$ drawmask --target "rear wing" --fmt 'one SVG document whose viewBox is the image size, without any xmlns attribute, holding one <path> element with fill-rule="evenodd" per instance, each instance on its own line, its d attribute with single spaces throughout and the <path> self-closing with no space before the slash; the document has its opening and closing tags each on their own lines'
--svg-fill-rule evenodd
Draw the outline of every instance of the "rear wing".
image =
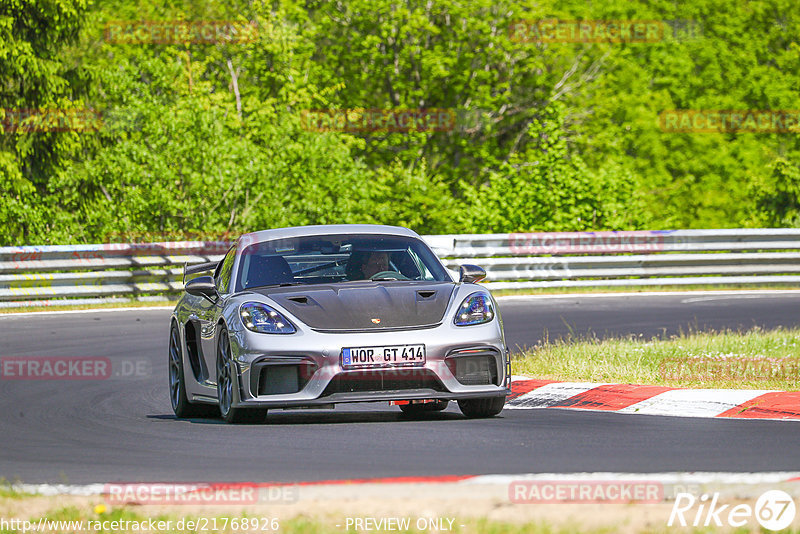
<svg viewBox="0 0 800 534">
<path fill-rule="evenodd" d="M 217 260 L 213 262 L 206 262 L 189 266 L 188 263 L 184 263 L 183 279 L 183 283 L 185 286 L 187 275 L 195 274 L 203 272 L 214 271 L 219 263 Z"/>
</svg>

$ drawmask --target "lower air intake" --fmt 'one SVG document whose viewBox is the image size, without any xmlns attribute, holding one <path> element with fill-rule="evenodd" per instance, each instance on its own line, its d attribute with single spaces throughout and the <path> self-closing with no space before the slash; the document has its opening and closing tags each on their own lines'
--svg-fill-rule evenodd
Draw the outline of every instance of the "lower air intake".
<svg viewBox="0 0 800 534">
<path fill-rule="evenodd" d="M 296 393 L 302 390 L 306 385 L 316 367 L 309 363 L 279 365 L 271 364 L 257 363 L 254 366 L 253 378 L 257 377 L 256 391 L 258 396 L 267 395 L 275 395 Z"/>
<path fill-rule="evenodd" d="M 458 382 L 464 385 L 498 385 L 498 375 L 495 355 L 491 354 L 487 355 L 482 355 L 453 357 L 448 359 L 447 363 Z"/>
<path fill-rule="evenodd" d="M 422 389 L 431 389 L 435 391 L 445 391 L 444 387 L 432 371 L 420 368 L 407 368 L 403 369 L 377 370 L 364 370 L 341 373 L 335 376 L 324 391 L 323 396 L 340 393 L 373 392 Z"/>
</svg>

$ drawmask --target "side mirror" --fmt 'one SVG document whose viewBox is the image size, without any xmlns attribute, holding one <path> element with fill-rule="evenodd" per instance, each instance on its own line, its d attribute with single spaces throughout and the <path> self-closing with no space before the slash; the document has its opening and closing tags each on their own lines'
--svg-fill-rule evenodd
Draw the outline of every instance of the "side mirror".
<svg viewBox="0 0 800 534">
<path fill-rule="evenodd" d="M 218 295 L 213 277 L 207 275 L 198 277 L 189 281 L 185 285 L 186 292 L 192 295 L 200 296 L 213 301 L 217 298 Z"/>
<path fill-rule="evenodd" d="M 466 265 L 461 265 L 459 270 L 460 276 L 459 282 L 464 283 L 474 283 L 484 279 L 486 276 L 486 271 L 481 267 L 474 265 L 464 264 Z"/>
</svg>

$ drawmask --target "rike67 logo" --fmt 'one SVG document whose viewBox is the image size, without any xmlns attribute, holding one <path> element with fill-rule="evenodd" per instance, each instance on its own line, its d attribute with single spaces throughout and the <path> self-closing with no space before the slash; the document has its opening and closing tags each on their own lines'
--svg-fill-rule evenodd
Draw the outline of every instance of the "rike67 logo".
<svg viewBox="0 0 800 534">
<path fill-rule="evenodd" d="M 741 504 L 735 505 L 719 503 L 719 493 L 701 495 L 699 498 L 689 493 L 681 493 L 677 494 L 667 525 L 672 526 L 705 526 L 727 526 L 739 528 L 749 524 L 754 520 L 766 530 L 775 531 L 783 530 L 793 523 L 796 513 L 796 505 L 792 497 L 786 492 L 779 490 L 770 490 L 762 494 L 757 500 L 754 507 L 748 504 Z"/>
</svg>

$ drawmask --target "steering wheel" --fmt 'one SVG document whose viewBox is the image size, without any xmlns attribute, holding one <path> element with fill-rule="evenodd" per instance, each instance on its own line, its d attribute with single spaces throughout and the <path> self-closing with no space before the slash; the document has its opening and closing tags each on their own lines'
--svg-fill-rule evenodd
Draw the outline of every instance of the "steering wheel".
<svg viewBox="0 0 800 534">
<path fill-rule="evenodd" d="M 390 270 L 383 271 L 373 274 L 370 278 L 370 280 L 382 279 L 387 278 L 385 279 L 402 280 L 409 280 L 409 278 L 402 274 L 398 272 Z"/>
</svg>

